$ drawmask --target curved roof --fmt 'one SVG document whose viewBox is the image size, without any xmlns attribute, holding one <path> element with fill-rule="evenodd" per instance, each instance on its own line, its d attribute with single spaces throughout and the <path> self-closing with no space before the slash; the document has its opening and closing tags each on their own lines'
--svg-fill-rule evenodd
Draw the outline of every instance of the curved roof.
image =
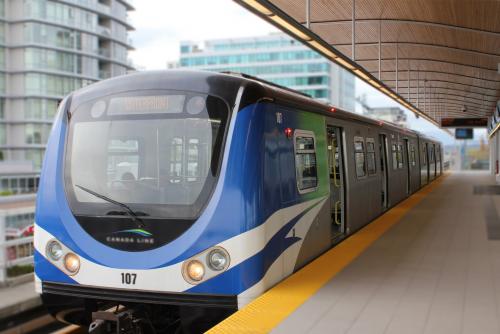
<svg viewBox="0 0 500 334">
<path fill-rule="evenodd" d="M 378 89 L 385 87 L 391 91 L 385 93 L 400 102 L 409 102 L 411 110 L 429 117 L 438 125 L 443 117 L 486 117 L 491 115 L 500 96 L 500 1 L 496 0 L 234 0 L 252 11 L 348 69 L 363 80 Z"/>
</svg>

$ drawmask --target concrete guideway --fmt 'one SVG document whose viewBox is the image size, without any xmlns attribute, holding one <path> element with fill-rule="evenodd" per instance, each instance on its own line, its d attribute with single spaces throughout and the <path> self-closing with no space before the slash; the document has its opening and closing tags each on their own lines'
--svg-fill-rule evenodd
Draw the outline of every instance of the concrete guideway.
<svg viewBox="0 0 500 334">
<path fill-rule="evenodd" d="M 34 283 L 33 281 L 12 287 L 8 287 L 0 289 L 0 320 L 31 309 L 41 306 L 41 301 L 38 294 L 35 292 Z"/>
<path fill-rule="evenodd" d="M 463 172 L 451 174 L 426 187 L 348 239 L 223 322 L 209 332 L 214 333 L 242 332 L 257 333 L 368 333 L 500 333 L 500 259 L 500 222 L 497 215 L 500 201 L 493 178 L 486 173 Z"/>
</svg>

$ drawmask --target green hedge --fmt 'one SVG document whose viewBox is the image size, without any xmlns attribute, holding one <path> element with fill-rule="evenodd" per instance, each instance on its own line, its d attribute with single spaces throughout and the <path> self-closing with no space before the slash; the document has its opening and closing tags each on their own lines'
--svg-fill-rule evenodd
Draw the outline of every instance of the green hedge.
<svg viewBox="0 0 500 334">
<path fill-rule="evenodd" d="M 9 277 L 13 277 L 20 276 L 26 274 L 31 273 L 35 270 L 34 269 L 33 265 L 17 265 L 19 266 L 15 266 L 8 268 L 7 269 L 7 276 Z"/>
</svg>

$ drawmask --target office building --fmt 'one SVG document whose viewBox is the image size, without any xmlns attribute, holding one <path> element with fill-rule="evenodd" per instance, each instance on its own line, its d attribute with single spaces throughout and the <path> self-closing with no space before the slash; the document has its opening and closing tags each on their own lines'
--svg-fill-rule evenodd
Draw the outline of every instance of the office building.
<svg viewBox="0 0 500 334">
<path fill-rule="evenodd" d="M 211 40 L 205 41 L 202 45 L 192 42 L 181 42 L 179 67 L 184 67 L 214 71 L 229 71 L 246 73 L 308 94 L 315 98 L 349 111 L 354 111 L 354 98 L 355 92 L 354 77 L 344 70 L 333 64 L 317 53 L 311 50 L 299 42 L 284 34 L 270 34 L 272 35 L 246 38 Z"/>
</svg>

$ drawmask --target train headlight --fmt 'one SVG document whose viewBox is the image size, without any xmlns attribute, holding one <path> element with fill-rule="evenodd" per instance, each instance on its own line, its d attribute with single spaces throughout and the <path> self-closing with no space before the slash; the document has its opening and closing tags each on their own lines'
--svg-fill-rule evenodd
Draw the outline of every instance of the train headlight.
<svg viewBox="0 0 500 334">
<path fill-rule="evenodd" d="M 187 276 L 188 280 L 189 282 L 189 280 L 194 283 L 200 282 L 203 278 L 205 274 L 205 268 L 202 262 L 201 262 L 197 260 L 191 260 L 186 264 L 185 269 L 185 275 Z"/>
<path fill-rule="evenodd" d="M 80 260 L 78 256 L 72 253 L 69 253 L 65 256 L 64 261 L 64 265 L 67 271 L 72 275 L 76 274 L 79 271 L 80 267 Z"/>
<path fill-rule="evenodd" d="M 227 252 L 223 249 L 221 248 L 217 248 L 209 252 L 207 259 L 208 264 L 210 268 L 216 271 L 220 271 L 225 269 L 228 267 L 229 261 L 229 256 Z"/>
<path fill-rule="evenodd" d="M 58 261 L 62 256 L 63 255 L 63 251 L 62 247 L 60 243 L 54 240 L 52 240 L 47 244 L 46 251 L 48 257 L 54 261 Z"/>
</svg>

